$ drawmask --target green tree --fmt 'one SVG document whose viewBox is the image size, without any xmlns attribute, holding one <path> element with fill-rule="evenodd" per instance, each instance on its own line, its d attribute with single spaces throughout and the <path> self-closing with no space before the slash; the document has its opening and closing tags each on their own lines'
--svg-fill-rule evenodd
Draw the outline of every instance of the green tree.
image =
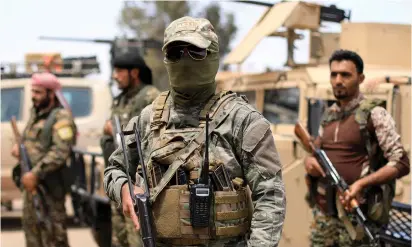
<svg viewBox="0 0 412 247">
<path fill-rule="evenodd" d="M 233 14 L 224 14 L 218 3 L 213 2 L 196 14 L 193 14 L 194 7 L 192 3 L 185 1 L 145 1 L 141 2 L 129 1 L 125 1 L 120 13 L 120 17 L 118 23 L 120 27 L 125 31 L 130 31 L 135 34 L 138 38 L 145 39 L 150 38 L 163 41 L 164 33 L 165 28 L 174 20 L 187 15 L 207 18 L 215 28 L 215 30 L 219 37 L 220 51 L 221 58 L 230 51 L 230 42 L 236 33 L 237 29 L 235 25 L 235 19 Z M 154 84 L 162 90 L 167 89 L 168 85 L 167 73 L 163 63 L 163 56 L 162 52 L 157 50 L 153 51 L 146 50 L 145 59 L 147 63 L 151 68 L 153 72 Z M 227 69 L 224 65 L 223 69 Z"/>
</svg>

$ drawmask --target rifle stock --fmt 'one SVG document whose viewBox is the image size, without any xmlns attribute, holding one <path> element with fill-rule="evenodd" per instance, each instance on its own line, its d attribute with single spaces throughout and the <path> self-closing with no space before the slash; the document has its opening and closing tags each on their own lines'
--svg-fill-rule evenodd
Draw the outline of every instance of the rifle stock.
<svg viewBox="0 0 412 247">
<path fill-rule="evenodd" d="M 327 179 L 332 182 L 333 185 L 337 187 L 340 192 L 344 194 L 349 191 L 349 187 L 346 182 L 339 174 L 336 170 L 326 154 L 323 149 L 316 148 L 313 142 L 311 137 L 307 131 L 302 125 L 301 123 L 297 122 L 294 130 L 296 135 L 301 142 L 305 150 L 313 155 L 321 166 L 323 170 L 326 174 Z M 373 235 L 369 229 L 366 224 L 367 220 L 360 208 L 357 200 L 354 197 L 350 202 L 351 207 L 354 209 L 357 221 L 362 225 L 365 231 L 369 238 L 373 243 L 376 241 Z"/>
<path fill-rule="evenodd" d="M 312 153 L 315 151 L 315 147 L 312 140 L 310 135 L 307 130 L 303 127 L 301 123 L 297 122 L 295 126 L 294 131 L 295 134 L 301 142 L 302 145 L 306 152 Z"/>
</svg>

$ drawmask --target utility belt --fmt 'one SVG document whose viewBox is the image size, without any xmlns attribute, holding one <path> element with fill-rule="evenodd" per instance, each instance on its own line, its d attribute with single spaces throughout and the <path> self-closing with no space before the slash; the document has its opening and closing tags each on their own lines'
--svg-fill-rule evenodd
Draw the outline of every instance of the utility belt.
<svg viewBox="0 0 412 247">
<path fill-rule="evenodd" d="M 161 192 L 153 205 L 153 216 L 158 238 L 160 242 L 172 245 L 194 245 L 205 244 L 210 240 L 214 240 L 231 237 L 244 236 L 249 230 L 252 212 L 250 207 L 251 203 L 247 188 L 242 178 L 236 178 L 230 181 L 223 164 L 216 167 L 210 167 L 209 177 L 212 184 L 213 194 L 208 196 L 210 197 L 210 224 L 206 227 L 192 227 L 192 221 L 191 216 L 194 213 L 190 206 L 191 195 L 190 186 L 193 180 L 197 178 L 197 170 L 186 172 L 180 169 L 176 172 L 176 176 L 171 180 L 166 188 Z"/>
</svg>

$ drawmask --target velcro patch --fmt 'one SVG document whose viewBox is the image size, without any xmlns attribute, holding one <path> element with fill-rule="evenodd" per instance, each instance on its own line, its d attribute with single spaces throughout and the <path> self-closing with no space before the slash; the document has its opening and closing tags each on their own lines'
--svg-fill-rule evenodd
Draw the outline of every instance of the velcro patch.
<svg viewBox="0 0 412 247">
<path fill-rule="evenodd" d="M 187 21 L 187 22 L 178 23 L 175 28 L 175 33 L 182 31 L 195 31 L 198 25 L 196 22 L 191 21 Z"/>
<path fill-rule="evenodd" d="M 62 119 L 64 120 L 60 120 L 56 123 L 55 123 L 53 127 L 57 130 L 65 126 L 70 126 L 72 122 L 66 119 Z"/>
<path fill-rule="evenodd" d="M 57 130 L 57 133 L 59 137 L 63 140 L 69 140 L 73 138 L 73 132 L 71 127 L 67 126 L 65 127 L 63 127 Z"/>
</svg>

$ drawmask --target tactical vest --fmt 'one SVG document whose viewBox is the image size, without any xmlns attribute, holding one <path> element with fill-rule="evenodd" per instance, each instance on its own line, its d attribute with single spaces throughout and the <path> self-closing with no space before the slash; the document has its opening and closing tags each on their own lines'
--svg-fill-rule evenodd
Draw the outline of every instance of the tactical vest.
<svg viewBox="0 0 412 247">
<path fill-rule="evenodd" d="M 371 112 L 376 106 L 384 106 L 384 101 L 377 99 L 365 99 L 360 104 L 358 108 L 348 114 L 355 114 L 355 120 L 359 125 L 360 132 L 365 141 L 369 162 L 369 173 L 363 175 L 362 177 L 366 176 L 378 170 L 388 163 L 388 160 L 385 158 L 377 140 L 373 137 L 375 133 L 373 125 L 370 120 Z M 395 194 L 395 179 L 387 184 L 367 188 L 365 192 L 368 218 L 379 224 L 387 224 L 389 220 L 389 213 L 391 206 L 391 204 Z M 335 112 L 327 111 L 322 118 L 321 125 L 324 126 L 331 122 L 340 120 L 343 117 Z"/>
<path fill-rule="evenodd" d="M 154 221 L 158 239 L 170 245 L 190 245 L 205 244 L 210 240 L 240 236 L 244 236 L 249 228 L 251 214 L 249 197 L 246 191 L 246 185 L 245 181 L 233 191 L 214 191 L 214 200 L 211 206 L 212 223 L 207 228 L 195 228 L 191 227 L 189 204 L 190 195 L 187 184 L 192 184 L 195 179 L 199 177 L 200 166 L 204 163 L 201 153 L 204 149 L 204 143 L 205 135 L 204 130 L 206 113 L 210 113 L 209 136 L 220 123 L 224 121 L 236 105 L 233 100 L 236 98 L 236 94 L 231 92 L 224 92 L 214 95 L 207 103 L 200 113 L 200 122 L 198 128 L 166 129 L 169 118 L 170 107 L 169 90 L 160 94 L 153 103 L 153 108 L 150 127 L 152 140 L 149 159 L 147 163 L 148 177 L 151 194 L 150 200 L 153 204 Z M 209 169 L 212 170 L 221 164 L 212 153 L 216 152 L 213 145 L 209 145 L 210 162 Z M 188 180 L 182 182 L 179 177 L 183 173 Z"/>
<path fill-rule="evenodd" d="M 46 175 L 47 176 L 41 179 L 47 190 L 55 199 L 60 199 L 64 197 L 68 193 L 71 191 L 70 187 L 74 181 L 74 177 L 66 163 L 61 168 Z M 46 120 L 45 124 L 42 129 L 42 133 L 40 135 L 39 142 L 42 150 L 45 154 L 52 144 L 52 138 L 53 126 L 56 122 L 56 116 L 58 112 L 63 109 L 61 107 L 57 107 L 52 110 L 48 116 Z M 74 146 L 76 142 L 76 137 L 77 129 L 74 121 L 72 121 L 73 131 L 74 135 L 73 144 Z M 71 153 L 69 157 L 74 156 L 71 149 Z M 23 133 L 26 134 L 26 128 Z"/>
<path fill-rule="evenodd" d="M 147 93 L 147 91 L 154 87 L 150 85 L 144 85 L 137 93 L 128 99 L 129 101 L 126 106 L 124 106 L 121 108 L 118 107 L 120 103 L 121 100 L 125 100 L 119 96 L 115 98 L 112 107 L 113 114 L 115 114 L 119 115 L 121 125 L 126 125 L 132 117 L 134 117 L 135 116 L 131 114 L 137 114 L 138 116 L 136 109 L 140 109 L 140 111 L 144 109 L 148 103 L 144 100 L 143 99 Z M 125 97 L 127 96 L 122 96 Z"/>
</svg>

